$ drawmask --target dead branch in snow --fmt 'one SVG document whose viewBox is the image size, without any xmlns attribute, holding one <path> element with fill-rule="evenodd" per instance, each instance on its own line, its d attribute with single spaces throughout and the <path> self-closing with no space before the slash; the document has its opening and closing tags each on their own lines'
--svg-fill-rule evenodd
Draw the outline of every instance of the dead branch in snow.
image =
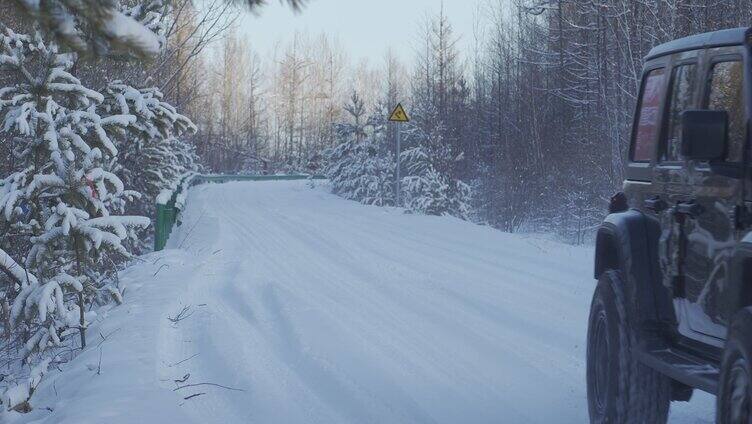
<svg viewBox="0 0 752 424">
<path fill-rule="evenodd" d="M 186 362 L 200 355 L 197 353 L 187 358 L 173 364 L 168 365 L 167 364 L 168 368 L 176 366 Z"/>
<path fill-rule="evenodd" d="M 182 308 L 182 309 L 174 318 L 168 316 L 167 319 L 173 323 L 177 323 L 183 320 L 188 318 L 193 315 L 193 312 L 190 312 L 190 306 L 186 306 Z"/>
<path fill-rule="evenodd" d="M 202 383 L 188 384 L 181 386 L 179 386 L 172 391 L 176 391 L 182 389 L 191 387 L 204 386 L 210 386 L 222 388 L 228 390 L 234 391 L 245 392 L 246 390 L 244 389 L 234 388 L 214 383 L 213 383 L 205 382 L 207 383 Z"/>
<path fill-rule="evenodd" d="M 195 393 L 197 394 L 193 394 L 183 398 L 185 399 L 183 400 L 187 400 L 200 396 L 207 394 L 205 393 Z"/>
<path fill-rule="evenodd" d="M 153 277 L 156 277 L 157 275 L 162 269 L 167 268 L 169 269 L 169 265 L 167 264 L 162 264 L 158 269 L 153 275 Z"/>
</svg>

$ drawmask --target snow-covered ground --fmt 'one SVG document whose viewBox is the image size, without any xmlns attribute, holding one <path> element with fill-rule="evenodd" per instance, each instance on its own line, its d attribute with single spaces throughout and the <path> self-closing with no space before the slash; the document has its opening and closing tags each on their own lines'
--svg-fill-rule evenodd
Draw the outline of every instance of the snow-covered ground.
<svg viewBox="0 0 752 424">
<path fill-rule="evenodd" d="M 306 182 L 254 182 L 194 187 L 182 226 L 171 237 L 168 250 L 150 255 L 121 275 L 127 285 L 125 305 L 113 309 L 90 330 L 91 347 L 60 372 L 51 373 L 35 397 L 33 414 L 4 417 L 12 423 L 398 423 L 587 423 L 584 359 L 588 308 L 594 284 L 591 278 L 592 249 L 565 245 L 537 236 L 511 235 L 451 218 L 407 215 L 395 209 L 362 206 L 327 194 L 325 187 L 309 188 Z M 673 404 L 671 423 L 712 423 L 714 398 L 699 392 L 690 404 Z"/>
</svg>

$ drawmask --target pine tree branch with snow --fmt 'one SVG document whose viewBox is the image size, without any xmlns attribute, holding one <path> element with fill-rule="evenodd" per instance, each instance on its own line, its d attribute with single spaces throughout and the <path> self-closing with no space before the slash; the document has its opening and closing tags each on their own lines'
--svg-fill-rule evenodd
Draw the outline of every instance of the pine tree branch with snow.
<svg viewBox="0 0 752 424">
<path fill-rule="evenodd" d="M 172 2 L 165 0 L 142 0 L 131 2 L 116 0 L 14 0 L 17 7 L 38 23 L 43 30 L 51 35 L 57 43 L 80 54 L 105 55 L 128 55 L 143 59 L 152 59 L 159 55 L 165 45 L 164 30 L 170 25 L 165 21 Z M 267 2 L 263 0 L 226 0 L 229 2 L 242 4 L 255 11 Z M 289 5 L 297 10 L 304 4 L 304 0 L 285 0 Z"/>
<path fill-rule="evenodd" d="M 104 111 L 117 116 L 132 116 L 136 118 L 124 125 L 125 141 L 120 145 L 119 161 L 124 167 L 123 178 L 126 185 L 145 195 L 145 202 L 139 212 L 150 213 L 153 206 L 153 201 L 163 189 L 167 188 L 187 172 L 195 171 L 197 167 L 197 158 L 191 145 L 182 137 L 196 132 L 197 128 L 188 118 L 177 112 L 175 108 L 163 100 L 163 94 L 156 88 L 137 89 L 119 81 L 114 81 L 108 85 L 105 94 Z"/>
</svg>

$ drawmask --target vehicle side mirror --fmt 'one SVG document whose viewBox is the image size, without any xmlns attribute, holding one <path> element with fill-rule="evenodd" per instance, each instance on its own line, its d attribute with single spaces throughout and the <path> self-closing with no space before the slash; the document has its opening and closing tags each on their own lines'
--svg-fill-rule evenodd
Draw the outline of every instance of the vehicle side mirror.
<svg viewBox="0 0 752 424">
<path fill-rule="evenodd" d="M 682 154 L 686 159 L 702 161 L 712 161 L 725 159 L 726 154 L 728 135 L 728 113 L 724 111 L 702 110 L 687 110 L 682 115 Z"/>
</svg>

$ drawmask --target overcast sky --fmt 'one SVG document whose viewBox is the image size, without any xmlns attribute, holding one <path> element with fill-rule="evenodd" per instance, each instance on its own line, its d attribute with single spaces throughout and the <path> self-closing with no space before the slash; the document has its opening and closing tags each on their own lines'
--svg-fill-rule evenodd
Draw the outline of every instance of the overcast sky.
<svg viewBox="0 0 752 424">
<path fill-rule="evenodd" d="M 308 31 L 312 36 L 325 32 L 338 38 L 354 62 L 364 58 L 375 61 L 381 60 L 388 47 L 392 47 L 401 59 L 409 64 L 413 58 L 418 25 L 428 13 L 439 13 L 442 0 L 310 0 L 302 12 L 297 14 L 276 0 L 271 0 L 258 16 L 246 12 L 239 22 L 240 33 L 247 37 L 253 49 L 262 55 L 267 55 L 273 48 L 276 41 L 290 39 L 295 31 Z M 477 6 L 484 0 L 444 0 L 444 9 L 460 39 L 460 48 L 471 47 L 473 40 L 473 21 Z"/>
</svg>

